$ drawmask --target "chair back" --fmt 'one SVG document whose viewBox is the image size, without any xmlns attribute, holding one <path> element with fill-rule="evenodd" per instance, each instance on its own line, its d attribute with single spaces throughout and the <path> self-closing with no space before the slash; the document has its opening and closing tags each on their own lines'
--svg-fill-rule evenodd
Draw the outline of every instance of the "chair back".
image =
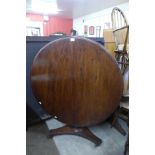
<svg viewBox="0 0 155 155">
<path fill-rule="evenodd" d="M 129 42 L 128 38 L 129 34 L 129 26 L 126 18 L 124 14 L 119 8 L 115 7 L 115 9 L 114 7 L 111 14 L 112 26 L 113 32 L 115 40 L 116 45 L 115 56 L 116 60 L 121 71 L 123 76 L 124 82 L 123 96 L 129 96 L 129 56 L 128 58 L 129 50 L 128 44 Z"/>
<path fill-rule="evenodd" d="M 111 15 L 112 25 L 113 32 L 116 44 L 116 50 L 123 51 L 128 51 L 128 40 L 129 26 L 126 18 L 124 14 L 119 8 L 115 7 L 112 11 Z"/>
</svg>

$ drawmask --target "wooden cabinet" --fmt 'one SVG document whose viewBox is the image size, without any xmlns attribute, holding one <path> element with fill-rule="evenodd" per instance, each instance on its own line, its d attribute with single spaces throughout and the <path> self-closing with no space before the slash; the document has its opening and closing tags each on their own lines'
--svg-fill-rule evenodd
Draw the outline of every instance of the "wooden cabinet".
<svg viewBox="0 0 155 155">
<path fill-rule="evenodd" d="M 113 57 L 114 55 L 114 51 L 116 48 L 116 46 L 113 34 L 112 29 L 107 29 L 103 30 L 103 35 L 105 43 L 104 45 L 105 47 Z"/>
</svg>

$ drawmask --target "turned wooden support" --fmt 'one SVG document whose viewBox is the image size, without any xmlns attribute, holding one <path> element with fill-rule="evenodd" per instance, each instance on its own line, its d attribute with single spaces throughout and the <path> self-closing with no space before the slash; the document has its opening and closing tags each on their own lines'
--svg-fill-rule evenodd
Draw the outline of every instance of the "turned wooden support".
<svg viewBox="0 0 155 155">
<path fill-rule="evenodd" d="M 49 131 L 49 137 L 53 137 L 54 136 L 67 134 L 68 135 L 74 135 L 82 137 L 87 139 L 93 142 L 93 144 L 94 142 L 96 146 L 99 146 L 102 142 L 102 140 L 93 134 L 87 127 L 79 128 L 70 127 L 66 125 L 66 126 L 61 127 L 56 129 L 53 129 Z"/>
</svg>

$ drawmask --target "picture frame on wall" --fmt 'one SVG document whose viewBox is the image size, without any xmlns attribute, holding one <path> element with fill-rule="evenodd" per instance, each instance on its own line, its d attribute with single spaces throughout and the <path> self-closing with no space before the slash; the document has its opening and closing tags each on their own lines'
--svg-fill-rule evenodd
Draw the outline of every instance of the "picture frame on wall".
<svg viewBox="0 0 155 155">
<path fill-rule="evenodd" d="M 84 36 L 87 36 L 88 34 L 88 26 L 86 25 L 84 25 Z"/>
<path fill-rule="evenodd" d="M 96 37 L 100 37 L 101 31 L 101 26 L 96 26 Z"/>
<path fill-rule="evenodd" d="M 111 26 L 110 22 L 105 22 L 104 25 L 104 29 L 110 29 L 111 27 Z"/>
<path fill-rule="evenodd" d="M 41 36 L 40 29 L 39 27 L 26 27 L 27 32 L 27 36 Z"/>
<path fill-rule="evenodd" d="M 90 26 L 89 29 L 89 35 L 94 35 L 94 26 Z"/>
</svg>

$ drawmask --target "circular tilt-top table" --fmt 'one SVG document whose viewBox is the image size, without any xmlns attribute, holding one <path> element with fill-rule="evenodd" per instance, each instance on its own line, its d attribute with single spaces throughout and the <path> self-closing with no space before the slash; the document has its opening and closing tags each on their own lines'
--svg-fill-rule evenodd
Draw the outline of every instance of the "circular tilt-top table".
<svg viewBox="0 0 155 155">
<path fill-rule="evenodd" d="M 32 65 L 31 72 L 31 79 L 32 89 L 35 96 L 37 100 L 41 102 L 41 104 L 46 111 L 52 116 L 56 116 L 58 120 L 66 124 L 65 126 L 60 128 L 56 129 L 50 131 L 50 136 L 65 134 L 71 134 L 81 136 L 90 140 L 97 145 L 101 144 L 102 141 L 91 132 L 88 127 L 99 123 L 105 120 L 115 111 L 119 104 L 123 89 L 123 81 L 121 73 L 115 60 L 110 56 L 105 48 L 101 45 L 95 42 L 85 38 L 79 37 L 68 37 L 59 39 L 49 43 L 41 49 L 35 57 Z"/>
</svg>

